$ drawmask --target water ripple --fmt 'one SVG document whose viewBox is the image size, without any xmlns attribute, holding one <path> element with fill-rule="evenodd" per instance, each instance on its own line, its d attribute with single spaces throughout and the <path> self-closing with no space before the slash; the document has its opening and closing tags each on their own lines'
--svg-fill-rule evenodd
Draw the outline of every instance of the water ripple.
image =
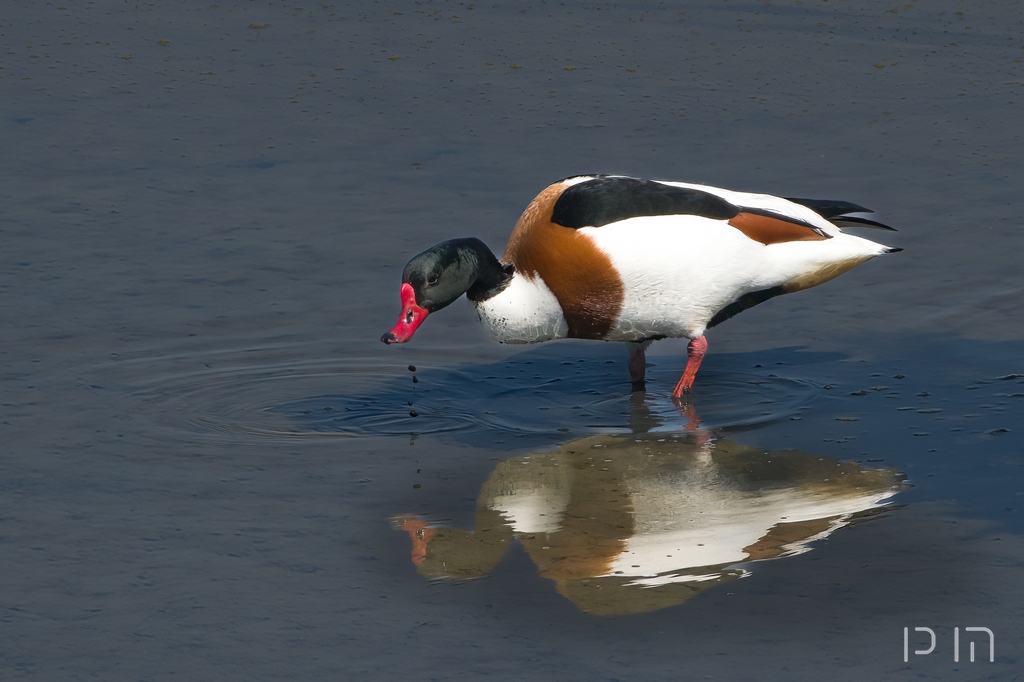
<svg viewBox="0 0 1024 682">
<path fill-rule="evenodd" d="M 623 365 L 597 346 L 576 352 L 572 360 L 547 349 L 531 349 L 500 362 L 452 367 L 440 365 L 421 366 L 412 371 L 405 365 L 360 357 L 309 357 L 308 349 L 266 348 L 137 359 L 121 363 L 135 385 L 133 394 L 158 408 L 160 421 L 178 438 L 242 441 L 252 438 L 289 440 L 425 434 L 448 434 L 455 438 L 503 442 L 503 438 L 561 437 L 603 433 L 680 432 L 696 425 L 718 429 L 747 427 L 789 417 L 808 404 L 818 389 L 809 382 L 768 373 L 735 356 L 720 358 L 716 367 L 702 372 L 692 405 L 681 409 L 668 396 L 678 369 L 665 363 L 650 368 L 648 393 L 629 393 Z"/>
</svg>

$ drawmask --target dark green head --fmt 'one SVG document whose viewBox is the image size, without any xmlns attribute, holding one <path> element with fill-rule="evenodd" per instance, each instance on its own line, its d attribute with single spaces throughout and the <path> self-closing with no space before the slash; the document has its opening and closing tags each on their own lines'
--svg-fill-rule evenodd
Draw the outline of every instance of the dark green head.
<svg viewBox="0 0 1024 682">
<path fill-rule="evenodd" d="M 398 323 L 380 339 L 385 343 L 402 343 L 409 339 L 428 314 L 438 311 L 451 304 L 465 293 L 473 300 L 483 300 L 502 290 L 512 275 L 512 266 L 503 266 L 483 242 L 475 238 L 463 238 L 445 241 L 413 257 L 404 268 L 401 287 L 402 311 Z"/>
</svg>

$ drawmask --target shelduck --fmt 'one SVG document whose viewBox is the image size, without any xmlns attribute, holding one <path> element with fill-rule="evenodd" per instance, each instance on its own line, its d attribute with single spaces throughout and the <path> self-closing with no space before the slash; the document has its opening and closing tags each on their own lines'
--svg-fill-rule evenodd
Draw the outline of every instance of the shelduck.
<svg viewBox="0 0 1024 682">
<path fill-rule="evenodd" d="M 397 324 L 380 339 L 387 344 L 407 342 L 430 313 L 443 309 L 465 293 L 478 321 L 492 338 L 503 343 L 535 343 L 566 337 L 626 342 L 629 352 L 628 365 L 634 388 L 644 387 L 646 348 L 655 340 L 671 337 L 689 339 L 686 367 L 671 396 L 677 399 L 689 392 L 708 346 L 704 331 L 769 298 L 819 285 L 876 256 L 902 250 L 842 232 L 839 227 L 852 225 L 894 230 L 889 226 L 851 214 L 871 212 L 850 202 L 791 198 L 733 191 L 710 186 L 605 175 L 567 177 L 547 187 L 528 205 L 512 232 L 501 261 L 476 237 L 447 240 L 412 258 L 404 269 L 400 291 L 402 310 Z"/>
</svg>

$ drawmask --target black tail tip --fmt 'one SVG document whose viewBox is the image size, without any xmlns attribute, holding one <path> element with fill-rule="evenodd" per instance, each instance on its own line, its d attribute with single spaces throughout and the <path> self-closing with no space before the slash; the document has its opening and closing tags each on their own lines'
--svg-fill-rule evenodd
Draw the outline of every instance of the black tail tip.
<svg viewBox="0 0 1024 682">
<path fill-rule="evenodd" d="M 888 247 L 885 252 L 886 253 L 894 253 L 898 252 L 903 251 L 903 248 L 899 247 Z"/>
</svg>

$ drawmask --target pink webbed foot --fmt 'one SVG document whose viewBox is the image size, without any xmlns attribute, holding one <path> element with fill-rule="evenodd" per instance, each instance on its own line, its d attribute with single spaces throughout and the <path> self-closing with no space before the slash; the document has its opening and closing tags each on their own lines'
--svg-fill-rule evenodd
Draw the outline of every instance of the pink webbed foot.
<svg viewBox="0 0 1024 682">
<path fill-rule="evenodd" d="M 688 360 L 682 376 L 672 393 L 672 397 L 677 399 L 691 392 L 694 379 L 708 348 L 708 344 L 704 335 L 690 341 L 687 347 Z"/>
</svg>

